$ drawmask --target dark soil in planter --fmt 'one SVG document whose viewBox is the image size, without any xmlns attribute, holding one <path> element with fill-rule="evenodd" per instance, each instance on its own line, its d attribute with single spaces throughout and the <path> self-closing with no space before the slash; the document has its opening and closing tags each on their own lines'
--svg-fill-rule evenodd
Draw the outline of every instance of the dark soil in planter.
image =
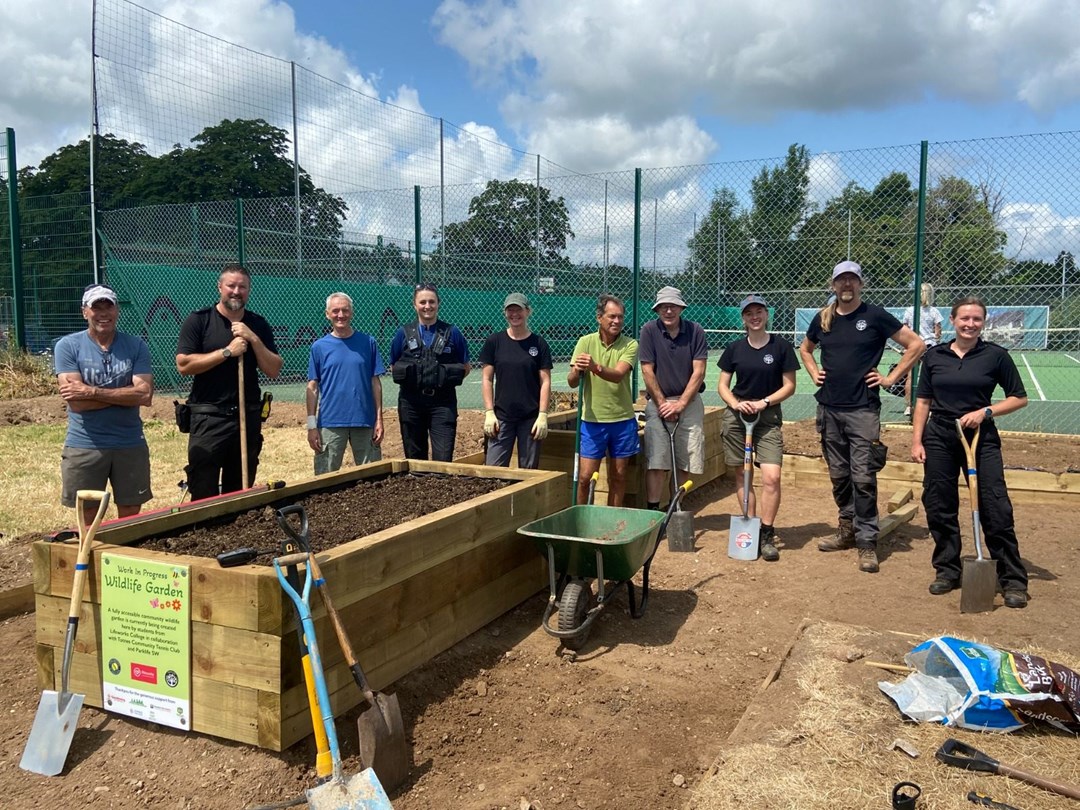
<svg viewBox="0 0 1080 810">
<path fill-rule="evenodd" d="M 499 489 L 514 482 L 500 479 L 426 473 L 409 473 L 362 480 L 298 498 L 289 498 L 261 508 L 219 518 L 175 535 L 153 537 L 138 543 L 139 547 L 186 555 L 213 557 L 224 552 L 246 547 L 266 551 L 254 562 L 269 565 L 286 536 L 277 521 L 276 509 L 293 504 L 302 504 L 308 518 L 312 552 L 319 552 Z M 298 528 L 299 520 L 294 516 L 290 524 Z"/>
</svg>

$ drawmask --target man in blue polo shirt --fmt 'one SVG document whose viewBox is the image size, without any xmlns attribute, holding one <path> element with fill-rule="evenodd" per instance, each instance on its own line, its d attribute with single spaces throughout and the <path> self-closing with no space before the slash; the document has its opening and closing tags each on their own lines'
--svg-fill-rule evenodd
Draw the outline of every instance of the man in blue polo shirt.
<svg viewBox="0 0 1080 810">
<path fill-rule="evenodd" d="M 318 340 L 311 347 L 306 395 L 308 444 L 315 451 L 314 470 L 317 475 L 340 469 L 346 446 L 351 444 L 354 463 L 358 465 L 380 460 L 383 435 L 381 376 L 385 369 L 374 338 L 352 329 L 353 301 L 345 292 L 335 292 L 326 299 L 326 315 L 331 325 L 331 332 Z"/>
<path fill-rule="evenodd" d="M 833 269 L 832 288 L 837 298 L 814 316 L 799 349 L 807 372 L 817 386 L 817 425 L 839 515 L 839 526 L 836 535 L 817 544 L 821 552 L 858 548 L 858 569 L 872 574 L 880 570 L 877 554 L 878 518 L 876 474 L 885 461 L 879 457 L 880 417 L 880 388 L 887 388 L 906 375 L 926 348 L 922 339 L 883 308 L 862 301 L 863 274 L 860 265 L 850 260 L 841 262 Z M 889 338 L 904 346 L 904 354 L 889 374 L 883 375 L 877 369 Z M 820 366 L 813 357 L 819 344 L 822 350 Z"/>
<path fill-rule="evenodd" d="M 108 286 L 94 283 L 85 289 L 82 299 L 82 315 L 88 324 L 88 329 L 63 337 L 55 347 L 55 366 L 60 394 L 68 409 L 68 423 L 61 463 L 63 506 L 74 507 L 78 489 L 104 490 L 110 484 L 120 518 L 137 514 L 143 504 L 152 499 L 149 454 L 139 410 L 139 406 L 150 406 L 153 394 L 153 378 L 148 346 L 141 338 L 116 330 L 120 310 L 116 293 Z M 96 503 L 85 508 L 84 520 L 91 524 L 98 508 Z"/>
</svg>

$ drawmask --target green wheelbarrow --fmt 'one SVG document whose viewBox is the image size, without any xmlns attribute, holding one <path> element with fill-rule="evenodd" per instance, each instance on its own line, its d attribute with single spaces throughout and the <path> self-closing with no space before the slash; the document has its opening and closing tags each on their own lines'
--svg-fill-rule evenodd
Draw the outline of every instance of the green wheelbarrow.
<svg viewBox="0 0 1080 810">
<path fill-rule="evenodd" d="M 586 642 L 592 625 L 620 587 L 627 586 L 630 615 L 636 619 L 644 614 L 648 602 L 650 565 L 673 513 L 693 482 L 687 481 L 679 489 L 664 515 L 651 510 L 591 505 L 577 505 L 526 524 L 518 529 L 519 534 L 529 537 L 548 563 L 550 593 L 542 621 L 543 629 L 570 650 L 580 650 Z M 638 602 L 633 577 L 642 570 L 641 596 Z M 593 604 L 592 580 L 598 585 Z M 552 614 L 557 614 L 557 627 L 552 626 Z"/>
</svg>

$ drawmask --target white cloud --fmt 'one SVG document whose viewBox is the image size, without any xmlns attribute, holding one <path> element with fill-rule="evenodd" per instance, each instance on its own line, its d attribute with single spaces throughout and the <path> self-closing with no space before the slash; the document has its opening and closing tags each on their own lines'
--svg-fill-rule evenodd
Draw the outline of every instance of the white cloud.
<svg viewBox="0 0 1080 810">
<path fill-rule="evenodd" d="M 1080 100 L 1080 43 L 1067 21 L 1080 21 L 1080 0 L 948 0 L 938 3 L 886 0 L 838 6 L 830 0 L 776 0 L 768 4 L 749 4 L 735 0 L 681 0 L 677 3 L 627 3 L 623 0 L 480 0 L 444 0 L 433 19 L 441 40 L 467 60 L 480 82 L 507 86 L 504 112 L 510 122 L 555 161 L 572 165 L 574 156 L 584 160 L 601 150 L 582 142 L 583 133 L 611 133 L 609 165 L 635 165 L 641 145 L 621 131 L 670 134 L 671 127 L 682 131 L 663 156 L 676 152 L 693 161 L 706 135 L 684 111 L 697 108 L 739 122 L 760 120 L 785 111 L 873 110 L 929 98 L 978 103 L 1017 100 L 1041 115 Z"/>
<path fill-rule="evenodd" d="M 1033 259 L 1053 262 L 1061 251 L 1067 251 L 1080 256 L 1080 216 L 1067 216 L 1060 213 L 1047 203 L 1031 203 L 1019 202 L 1004 205 L 999 215 L 999 226 L 1007 233 L 1006 255 L 1015 260 Z"/>
<path fill-rule="evenodd" d="M 74 0 L 56 2 L 0 3 L 0 75 L 4 76 L 0 95 L 0 126 L 13 128 L 16 132 L 19 165 L 35 164 L 60 145 L 88 137 L 90 129 L 89 56 L 90 13 L 88 4 Z"/>
</svg>

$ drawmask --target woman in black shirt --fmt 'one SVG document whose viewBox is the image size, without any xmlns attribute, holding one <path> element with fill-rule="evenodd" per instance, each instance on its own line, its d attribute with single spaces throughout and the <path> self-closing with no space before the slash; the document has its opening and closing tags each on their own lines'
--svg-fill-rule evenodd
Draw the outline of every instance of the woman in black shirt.
<svg viewBox="0 0 1080 810">
<path fill-rule="evenodd" d="M 924 356 L 913 420 L 912 459 L 924 465 L 923 501 L 929 529 L 936 543 L 932 561 L 937 575 L 928 590 L 938 596 L 959 587 L 961 574 L 958 473 L 966 470 L 966 458 L 955 426 L 958 419 L 967 436 L 979 427 L 980 436 L 976 451 L 980 521 L 990 555 L 996 561 L 998 578 L 1007 608 L 1022 608 L 1028 603 L 1027 576 L 1018 548 L 1011 505 L 1005 483 L 1000 438 L 994 419 L 1021 409 L 1027 404 L 1027 395 L 1014 362 L 1004 348 L 981 339 L 986 316 L 986 305 L 976 297 L 964 297 L 953 306 L 950 318 L 956 333 L 956 339 L 929 349 Z M 994 404 L 991 399 L 997 385 L 1003 389 L 1006 398 Z"/>
<path fill-rule="evenodd" d="M 761 518 L 760 555 L 767 561 L 777 561 L 779 556 L 773 529 L 781 498 L 781 470 L 783 450 L 781 402 L 794 394 L 796 371 L 799 365 L 794 347 L 786 340 L 767 331 L 769 312 L 765 300 L 759 295 L 748 295 L 741 304 L 742 319 L 748 336 L 727 345 L 718 363 L 721 371 L 717 390 L 728 409 L 723 416 L 722 425 L 726 464 L 734 467 L 743 465 L 745 430 L 740 418 L 756 419 L 753 436 L 756 459 L 761 472 Z M 748 515 L 757 516 L 757 501 L 751 484 L 748 500 Z M 744 500 L 743 475 L 736 477 L 739 504 Z"/>
</svg>

